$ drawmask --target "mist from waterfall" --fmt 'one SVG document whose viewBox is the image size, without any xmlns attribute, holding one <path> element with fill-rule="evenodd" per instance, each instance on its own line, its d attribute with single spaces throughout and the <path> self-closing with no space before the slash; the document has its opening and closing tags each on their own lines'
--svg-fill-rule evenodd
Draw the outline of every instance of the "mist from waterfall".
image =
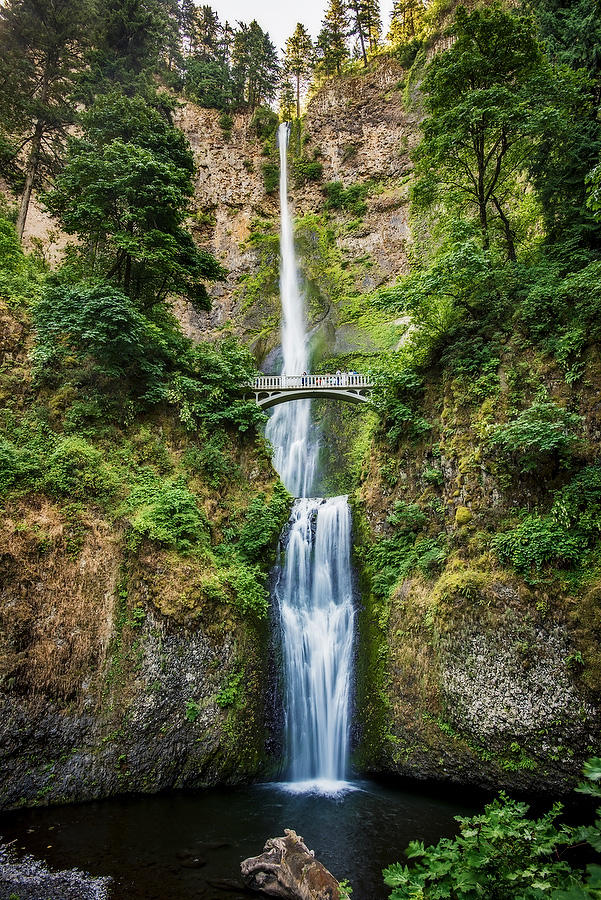
<svg viewBox="0 0 601 900">
<path fill-rule="evenodd" d="M 351 519 L 347 496 L 309 499 L 317 473 L 319 442 L 313 435 L 310 399 L 276 405 L 265 431 L 274 449 L 274 464 L 288 490 L 296 497 L 288 527 L 284 530 L 279 551 L 284 563 L 278 568 L 275 590 L 280 615 L 284 663 L 287 776 L 293 789 L 334 790 L 340 787 L 347 773 L 354 623 L 350 549 Z M 292 216 L 288 200 L 287 169 L 288 125 L 281 124 L 278 133 L 280 159 L 281 251 L 280 285 L 282 312 L 282 374 L 297 375 L 309 370 L 309 351 L 306 327 L 306 315 L 295 253 Z"/>
</svg>

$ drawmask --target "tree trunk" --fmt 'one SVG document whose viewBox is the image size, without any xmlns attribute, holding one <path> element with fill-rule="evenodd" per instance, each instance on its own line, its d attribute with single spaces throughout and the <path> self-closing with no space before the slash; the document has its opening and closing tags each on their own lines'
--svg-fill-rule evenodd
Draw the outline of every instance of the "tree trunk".
<svg viewBox="0 0 601 900">
<path fill-rule="evenodd" d="M 16 224 L 16 228 L 19 239 L 22 241 L 25 224 L 31 199 L 34 184 L 37 173 L 39 162 L 43 132 L 43 123 L 39 120 L 37 121 L 27 165 L 25 183 L 23 193 L 20 201 L 20 205 Z"/>
<path fill-rule="evenodd" d="M 508 257 L 511 262 L 516 262 L 517 260 L 514 237 L 509 221 L 502 208 L 497 198 L 493 195 L 491 198 L 496 209 L 503 224 L 504 232 L 507 245 Z"/>
<path fill-rule="evenodd" d="M 300 120 L 300 73 L 297 73 L 296 77 L 297 85 L 296 97 L 297 115 L 297 119 Z"/>
</svg>

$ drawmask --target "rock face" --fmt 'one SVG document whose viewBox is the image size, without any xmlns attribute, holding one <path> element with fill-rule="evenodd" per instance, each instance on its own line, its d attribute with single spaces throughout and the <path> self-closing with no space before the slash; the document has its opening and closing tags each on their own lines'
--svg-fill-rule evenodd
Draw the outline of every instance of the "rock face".
<svg viewBox="0 0 601 900">
<path fill-rule="evenodd" d="M 285 837 L 270 838 L 266 843 L 262 855 L 244 860 L 241 864 L 241 871 L 244 882 L 249 887 L 265 896 L 280 898 L 284 900 L 341 900 L 342 896 L 340 886 L 336 880 L 314 856 L 304 843 L 302 838 L 290 829 L 285 829 Z"/>
<path fill-rule="evenodd" d="M 340 353 L 374 347 L 368 335 L 348 324 L 339 298 L 331 293 L 331 273 L 319 271 L 322 260 L 310 260 L 327 231 L 345 275 L 345 290 L 361 294 L 394 280 L 407 269 L 408 227 L 408 178 L 411 168 L 409 152 L 417 139 L 416 115 L 406 111 L 402 95 L 404 71 L 395 60 L 384 60 L 372 74 L 350 76 L 328 82 L 309 104 L 303 128 L 303 159 L 317 159 L 323 168 L 319 182 L 296 179 L 291 151 L 289 187 L 296 217 L 318 216 L 299 238 L 303 243 L 301 265 L 308 297 L 308 312 L 314 345 L 321 354 L 336 348 Z M 266 194 L 262 171 L 266 164 L 277 165 L 273 151 L 267 156 L 247 114 L 234 115 L 231 132 L 224 136 L 217 111 L 201 109 L 189 102 L 177 112 L 176 123 L 189 138 L 197 165 L 195 206 L 189 222 L 198 242 L 212 251 L 229 271 L 226 281 L 209 287 L 213 307 L 209 313 L 199 313 L 181 301 L 176 310 L 188 333 L 198 337 L 216 333 L 227 323 L 253 347 L 260 362 L 274 363 L 271 355 L 279 343 L 279 316 L 277 238 L 280 211 L 277 190 Z M 364 185 L 366 209 L 360 216 L 347 210 L 329 210 L 327 223 L 321 219 L 325 207 L 324 184 L 340 180 L 344 187 Z M 275 243 L 266 253 L 252 238 L 258 220 L 274 235 Z M 258 279 L 258 296 L 248 292 L 248 279 Z"/>
<path fill-rule="evenodd" d="M 0 546 L 0 676 L 0 808 L 79 801 L 119 794 L 247 781 L 263 768 L 267 627 L 238 620 L 226 607 L 217 607 L 205 594 L 201 575 L 195 562 L 178 563 L 151 546 L 129 572 L 119 549 L 118 536 L 108 523 L 97 519 L 76 559 L 70 559 L 64 517 L 58 506 L 43 500 L 41 507 L 24 510 L 23 506 L 6 513 Z M 246 694 L 242 711 L 223 707 L 217 700 L 232 673 L 241 672 L 241 658 L 245 662 L 238 688 Z M 43 530 L 53 549 L 40 552 L 34 529 Z M 28 528 L 15 531 L 17 516 Z M 239 728 L 244 730 L 245 740 L 239 741 Z"/>
<path fill-rule="evenodd" d="M 362 727 L 357 757 L 363 771 L 515 790 L 568 791 L 578 781 L 584 760 L 598 752 L 601 715 L 599 630 L 601 591 L 597 577 L 580 585 L 552 572 L 522 574 L 502 562 L 494 547 L 494 535 L 505 531 L 519 507 L 534 510 L 565 483 L 566 475 L 550 461 L 531 476 L 521 472 L 510 459 L 506 464 L 487 448 L 480 422 L 490 415 L 491 398 L 474 398 L 459 380 L 430 373 L 419 410 L 432 427 L 421 441 L 407 437 L 394 449 L 380 435 L 372 444 L 370 460 L 355 498 L 355 525 L 372 542 L 394 540 L 395 526 L 391 521 L 406 509 L 422 511 L 425 523 L 415 546 L 443 548 L 443 562 L 423 565 L 394 585 L 389 595 L 365 579 L 359 654 L 359 717 Z M 599 442 L 601 358 L 596 351 L 586 359 L 586 374 L 579 387 L 569 386 L 547 360 L 538 376 L 557 403 L 579 410 L 589 443 L 590 462 L 594 462 Z M 499 367 L 495 407 L 503 410 L 507 395 L 505 367 L 525 365 L 508 350 Z"/>
</svg>

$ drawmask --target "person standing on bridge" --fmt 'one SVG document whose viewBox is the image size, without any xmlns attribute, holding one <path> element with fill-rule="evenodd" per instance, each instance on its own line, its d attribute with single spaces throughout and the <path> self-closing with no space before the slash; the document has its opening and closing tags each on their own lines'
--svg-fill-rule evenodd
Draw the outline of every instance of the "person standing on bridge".
<svg viewBox="0 0 601 900">
<path fill-rule="evenodd" d="M 341 374 L 342 374 L 340 369 L 339 368 L 336 372 L 336 383 L 338 387 L 341 383 Z"/>
<path fill-rule="evenodd" d="M 307 377 L 307 372 L 305 371 L 303 371 L 301 381 L 301 385 L 304 387 L 306 385 Z"/>
</svg>

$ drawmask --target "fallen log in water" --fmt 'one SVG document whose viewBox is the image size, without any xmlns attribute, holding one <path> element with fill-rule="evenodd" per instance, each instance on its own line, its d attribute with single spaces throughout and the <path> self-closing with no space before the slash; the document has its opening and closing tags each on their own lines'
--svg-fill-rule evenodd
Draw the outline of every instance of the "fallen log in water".
<svg viewBox="0 0 601 900">
<path fill-rule="evenodd" d="M 302 838 L 290 829 L 285 829 L 285 836 L 268 839 L 261 855 L 244 860 L 241 864 L 242 878 L 248 887 L 265 895 L 283 900 L 341 900 L 342 896 L 339 883 L 323 865 L 315 859 L 313 854 L 304 843 Z"/>
</svg>

